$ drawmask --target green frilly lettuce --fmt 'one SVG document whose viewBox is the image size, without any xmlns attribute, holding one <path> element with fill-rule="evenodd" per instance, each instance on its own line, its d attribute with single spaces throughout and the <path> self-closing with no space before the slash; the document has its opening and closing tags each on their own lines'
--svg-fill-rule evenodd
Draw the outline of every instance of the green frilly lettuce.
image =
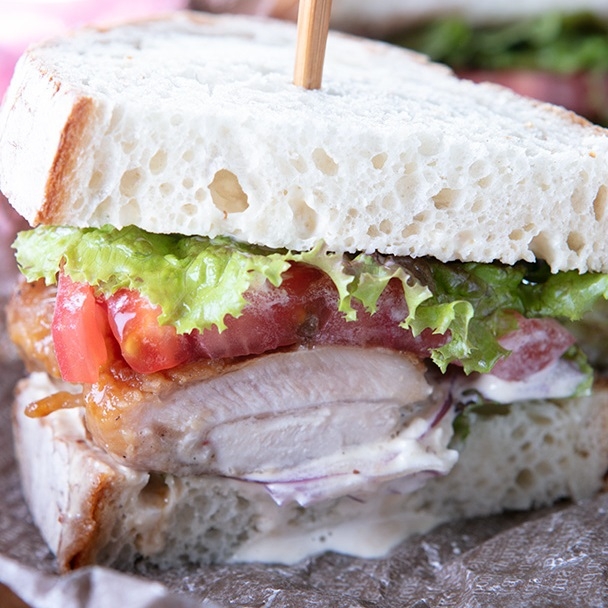
<svg viewBox="0 0 608 608">
<path fill-rule="evenodd" d="M 91 284 L 102 294 L 109 295 L 122 288 L 135 289 L 162 309 L 160 323 L 174 325 L 180 334 L 215 326 L 223 330 L 227 314 L 238 318 L 246 304 L 244 292 L 267 281 L 276 286 L 281 284 L 283 274 L 293 261 L 308 264 L 327 272 L 335 284 L 339 295 L 338 306 L 350 321 L 356 318 L 355 302 L 360 302 L 372 314 L 384 288 L 392 278 L 401 281 L 409 314 L 400 324 L 417 335 L 426 329 L 443 334 L 449 331 L 450 341 L 431 352 L 432 359 L 443 370 L 452 362 L 459 361 L 467 372 L 488 372 L 505 351 L 498 342 L 499 337 L 514 327 L 513 310 L 529 317 L 551 317 L 578 320 L 600 298 L 608 298 L 608 275 L 570 272 L 554 274 L 527 264 L 514 265 L 442 262 L 429 258 L 414 259 L 365 254 L 347 255 L 332 253 L 321 245 L 307 252 L 272 250 L 223 238 L 211 239 L 193 236 L 151 234 L 135 227 L 88 229 L 46 226 L 19 233 L 14 245 L 20 269 L 29 281 L 44 279 L 47 284 L 55 284 L 59 268 L 74 280 Z"/>
</svg>

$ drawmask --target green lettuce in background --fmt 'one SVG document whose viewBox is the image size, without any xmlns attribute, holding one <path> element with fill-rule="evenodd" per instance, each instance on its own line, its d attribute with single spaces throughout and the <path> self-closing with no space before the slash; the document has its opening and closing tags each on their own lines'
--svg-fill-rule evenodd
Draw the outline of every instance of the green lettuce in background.
<svg viewBox="0 0 608 608">
<path fill-rule="evenodd" d="M 575 14 L 547 13 L 537 17 L 512 23 L 482 26 L 473 26 L 461 18 L 453 17 L 438 19 L 405 32 L 393 38 L 391 42 L 423 52 L 435 60 L 449 65 L 456 69 L 536 69 L 566 74 L 592 70 L 603 72 L 608 71 L 608 24 L 589 13 L 580 12 Z"/>
<path fill-rule="evenodd" d="M 593 273 L 580 275 L 576 272 L 550 273 L 546 266 L 520 263 L 513 266 L 457 262 L 443 263 L 431 258 L 412 258 L 362 254 L 344 255 L 327 251 L 321 244 L 308 252 L 292 252 L 239 243 L 226 238 L 211 239 L 194 236 L 152 234 L 132 226 L 119 230 L 108 226 L 98 229 L 42 226 L 19 234 L 14 246 L 21 271 L 30 282 L 43 278 L 47 284 L 54 284 L 60 268 L 74 280 L 91 284 L 102 294 L 109 295 L 121 288 L 134 289 L 162 308 L 160 323 L 174 325 L 180 334 L 216 326 L 223 330 L 226 315 L 239 316 L 246 304 L 245 292 L 267 281 L 276 286 L 281 284 L 283 274 L 292 262 L 305 263 L 321 269 L 331 277 L 338 291 L 338 307 L 351 321 L 357 317 L 353 302 L 359 301 L 372 314 L 384 288 L 392 278 L 401 281 L 409 314 L 400 324 L 417 335 L 426 329 L 442 334 L 449 332 L 451 340 L 431 353 L 433 361 L 443 370 L 452 362 L 459 362 L 466 372 L 488 372 L 506 352 L 497 339 L 514 327 L 513 310 L 529 317 L 551 317 L 567 320 L 578 320 L 601 299 L 608 297 L 608 275 Z"/>
</svg>

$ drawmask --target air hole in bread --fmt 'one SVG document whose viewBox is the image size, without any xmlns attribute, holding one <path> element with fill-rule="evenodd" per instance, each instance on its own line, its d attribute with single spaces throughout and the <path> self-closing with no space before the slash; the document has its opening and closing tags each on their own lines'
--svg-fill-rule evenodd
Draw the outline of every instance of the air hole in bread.
<svg viewBox="0 0 608 608">
<path fill-rule="evenodd" d="M 420 226 L 417 224 L 410 224 L 403 229 L 401 234 L 404 239 L 406 239 L 410 237 L 418 235 L 420 232 Z"/>
<path fill-rule="evenodd" d="M 551 417 L 533 412 L 530 414 L 530 418 L 534 423 L 535 425 L 542 426 L 548 426 L 553 425 L 554 421 Z"/>
<path fill-rule="evenodd" d="M 97 212 L 100 216 L 105 217 L 109 217 L 111 214 L 111 210 L 113 206 L 111 197 L 107 197 L 101 201 L 97 208 Z"/>
<path fill-rule="evenodd" d="M 312 157 L 314 163 L 317 168 L 324 174 L 329 176 L 333 176 L 337 174 L 338 170 L 338 165 L 324 150 L 320 148 L 316 148 L 313 152 Z"/>
<path fill-rule="evenodd" d="M 159 190 L 160 192 L 163 197 L 167 197 L 169 196 L 174 192 L 175 188 L 173 184 L 166 182 L 161 184 L 160 183 Z"/>
<path fill-rule="evenodd" d="M 295 196 L 288 201 L 293 214 L 293 223 L 297 226 L 299 237 L 304 238 L 309 234 L 315 231 L 317 226 L 318 218 L 316 211 L 310 207 L 304 199 L 300 196 Z"/>
<path fill-rule="evenodd" d="M 419 135 L 419 142 L 418 151 L 421 156 L 436 156 L 440 151 L 442 147 L 442 138 L 440 134 L 434 133 L 429 133 L 425 135 Z"/>
<path fill-rule="evenodd" d="M 142 489 L 139 495 L 139 499 L 143 506 L 162 508 L 169 494 L 169 488 L 163 475 L 156 473 L 151 473 L 147 484 Z"/>
<path fill-rule="evenodd" d="M 127 155 L 131 154 L 135 149 L 136 147 L 136 142 L 132 141 L 122 141 L 121 143 L 121 147 L 124 153 Z"/>
<path fill-rule="evenodd" d="M 479 215 L 484 207 L 484 199 L 480 197 L 475 199 L 470 209 L 472 213 L 479 213 Z"/>
<path fill-rule="evenodd" d="M 92 191 L 96 191 L 100 188 L 102 181 L 103 176 L 102 172 L 98 171 L 93 171 L 93 172 L 89 181 L 88 188 Z"/>
<path fill-rule="evenodd" d="M 302 156 L 298 155 L 290 159 L 292 166 L 300 173 L 306 173 L 308 168 L 306 162 Z"/>
<path fill-rule="evenodd" d="M 476 240 L 476 236 L 474 232 L 470 230 L 464 230 L 458 233 L 458 239 L 459 246 L 464 248 L 469 249 L 474 245 Z"/>
<path fill-rule="evenodd" d="M 537 235 L 533 237 L 530 243 L 530 249 L 538 259 L 551 259 L 551 254 L 552 250 L 551 241 L 550 237 L 543 231 L 540 231 Z"/>
<path fill-rule="evenodd" d="M 593 205 L 594 213 L 596 221 L 601 221 L 605 217 L 608 200 L 608 190 L 605 185 L 601 185 L 594 200 Z"/>
<path fill-rule="evenodd" d="M 372 225 L 368 227 L 367 234 L 369 236 L 372 238 L 378 237 L 380 235 L 380 231 L 378 227 L 376 225 Z"/>
<path fill-rule="evenodd" d="M 78 210 L 83 208 L 85 203 L 85 199 L 84 197 L 80 195 L 73 202 L 73 208 L 74 210 Z"/>
<path fill-rule="evenodd" d="M 388 219 L 383 219 L 380 223 L 379 228 L 380 232 L 388 235 L 391 234 L 393 227 L 392 222 Z"/>
<path fill-rule="evenodd" d="M 184 204 L 184 205 L 180 207 L 180 211 L 182 211 L 183 212 L 185 216 L 193 218 L 196 216 L 197 212 L 197 206 L 192 204 Z"/>
<path fill-rule="evenodd" d="M 381 204 L 382 208 L 387 211 L 395 214 L 399 214 L 398 204 L 395 196 L 391 192 L 382 198 Z"/>
<path fill-rule="evenodd" d="M 567 244 L 570 250 L 576 253 L 580 253 L 585 245 L 585 240 L 583 236 L 577 232 L 573 231 L 569 233 L 567 240 Z"/>
<path fill-rule="evenodd" d="M 209 184 L 209 188 L 212 198 L 214 204 L 218 209 L 226 214 L 243 212 L 249 207 L 248 198 L 241 186 L 236 175 L 230 171 L 221 168 L 215 175 L 213 181 Z"/>
<path fill-rule="evenodd" d="M 492 185 L 493 181 L 493 177 L 488 175 L 477 180 L 477 183 L 480 188 L 483 189 L 489 188 Z"/>
<path fill-rule="evenodd" d="M 527 431 L 527 426 L 522 425 L 518 425 L 518 426 L 514 428 L 511 434 L 513 440 L 516 441 L 520 441 L 526 435 Z"/>
<path fill-rule="evenodd" d="M 453 190 L 448 188 L 444 188 L 432 197 L 435 208 L 439 210 L 443 209 L 447 209 L 453 206 L 454 203 L 457 198 L 458 194 L 457 192 Z"/>
<path fill-rule="evenodd" d="M 368 213 L 370 217 L 374 217 L 378 215 L 379 213 L 379 209 L 378 202 L 375 200 L 366 205 L 365 208 L 366 213 Z"/>
<path fill-rule="evenodd" d="M 387 154 L 385 153 L 380 153 L 375 155 L 372 159 L 372 164 L 374 168 L 379 170 L 383 168 L 386 162 L 387 158 Z"/>
<path fill-rule="evenodd" d="M 518 474 L 516 478 L 516 484 L 523 489 L 526 490 L 534 487 L 535 481 L 533 473 L 529 469 L 525 469 L 521 470 Z"/>
<path fill-rule="evenodd" d="M 165 170 L 167 163 L 167 155 L 164 150 L 160 149 L 154 154 L 150 160 L 149 165 L 150 170 L 152 174 L 158 174 Z"/>
<path fill-rule="evenodd" d="M 131 198 L 127 203 L 120 208 L 119 217 L 120 222 L 122 225 L 137 224 L 141 217 L 141 210 L 139 204 L 135 198 Z"/>
<path fill-rule="evenodd" d="M 526 235 L 525 231 L 524 231 L 520 229 L 514 229 L 509 235 L 509 239 L 513 241 L 519 241 L 524 239 Z"/>
<path fill-rule="evenodd" d="M 485 179 L 488 175 L 489 170 L 488 165 L 485 161 L 477 160 L 472 163 L 469 167 L 468 171 L 471 178 L 478 180 Z"/>
<path fill-rule="evenodd" d="M 135 195 L 141 182 L 142 176 L 142 171 L 138 168 L 137 168 L 126 171 L 122 176 L 120 184 L 120 193 L 126 197 L 131 197 Z"/>
</svg>

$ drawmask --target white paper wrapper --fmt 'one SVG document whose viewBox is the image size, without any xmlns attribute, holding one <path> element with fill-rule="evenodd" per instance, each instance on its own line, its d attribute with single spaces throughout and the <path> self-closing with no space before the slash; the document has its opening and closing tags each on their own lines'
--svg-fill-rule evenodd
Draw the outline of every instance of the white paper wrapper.
<svg viewBox="0 0 608 608">
<path fill-rule="evenodd" d="M 73 607 L 84 607 L 114 608 L 120 605 L 132 608 L 190 608 L 201 605 L 186 597 L 182 597 L 172 593 L 162 584 L 147 581 L 99 567 L 82 569 L 71 574 L 60 577 L 40 573 L 13 560 L 0 556 L 0 575 L 5 586 L 17 597 L 31 606 L 52 608 L 56 606 Z M 212 608 L 218 604 L 204 601 L 203 605 Z M 3 600 L 0 593 L 0 606 Z"/>
</svg>

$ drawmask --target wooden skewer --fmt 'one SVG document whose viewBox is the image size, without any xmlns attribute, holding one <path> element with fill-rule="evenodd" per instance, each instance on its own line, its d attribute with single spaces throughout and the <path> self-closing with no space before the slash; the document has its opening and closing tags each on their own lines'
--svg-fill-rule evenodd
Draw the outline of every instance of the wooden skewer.
<svg viewBox="0 0 608 608">
<path fill-rule="evenodd" d="M 294 77 L 294 84 L 309 89 L 321 89 L 321 84 L 326 44 L 329 27 L 332 0 L 300 0 L 298 14 L 297 44 Z"/>
</svg>

